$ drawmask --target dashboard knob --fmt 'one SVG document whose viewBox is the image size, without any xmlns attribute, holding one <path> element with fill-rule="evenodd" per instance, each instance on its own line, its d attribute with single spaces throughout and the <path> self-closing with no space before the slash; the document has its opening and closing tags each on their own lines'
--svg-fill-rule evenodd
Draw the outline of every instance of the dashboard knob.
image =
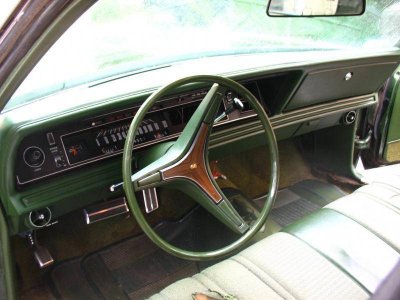
<svg viewBox="0 0 400 300">
<path fill-rule="evenodd" d="M 350 125 L 354 123 L 356 119 L 357 115 L 356 111 L 350 111 L 346 113 L 343 118 L 343 123 L 346 125 Z"/>
<path fill-rule="evenodd" d="M 52 216 L 51 210 L 47 207 L 32 211 L 29 214 L 28 221 L 29 219 L 29 225 L 33 227 L 34 228 L 40 228 L 44 227 L 50 223 Z"/>
<path fill-rule="evenodd" d="M 45 156 L 44 152 L 41 148 L 34 146 L 27 148 L 23 153 L 23 158 L 25 163 L 30 167 L 36 168 L 42 166 L 45 160 Z"/>
</svg>

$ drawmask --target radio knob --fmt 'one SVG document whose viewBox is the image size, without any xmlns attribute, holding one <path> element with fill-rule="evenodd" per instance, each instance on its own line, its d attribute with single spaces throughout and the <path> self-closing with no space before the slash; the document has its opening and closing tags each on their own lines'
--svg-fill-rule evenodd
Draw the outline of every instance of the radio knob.
<svg viewBox="0 0 400 300">
<path fill-rule="evenodd" d="M 61 156 L 59 155 L 55 155 L 54 157 L 54 161 L 57 168 L 59 168 L 63 166 L 63 162 Z"/>
<path fill-rule="evenodd" d="M 45 156 L 44 152 L 41 148 L 34 146 L 33 146 L 26 149 L 25 150 L 23 154 L 23 158 L 25 163 L 30 167 L 36 168 L 42 166 L 45 160 Z"/>
</svg>

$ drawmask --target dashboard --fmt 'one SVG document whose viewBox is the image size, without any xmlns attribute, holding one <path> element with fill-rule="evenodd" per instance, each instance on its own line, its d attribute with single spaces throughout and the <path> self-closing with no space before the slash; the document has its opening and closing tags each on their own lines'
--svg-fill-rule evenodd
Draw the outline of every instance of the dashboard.
<svg viewBox="0 0 400 300">
<path fill-rule="evenodd" d="M 136 104 L 132 107 L 110 113 L 87 118 L 50 129 L 46 131 L 36 133 L 25 138 L 20 145 L 17 156 L 21 158 L 16 162 L 16 179 L 18 187 L 89 164 L 111 158 L 122 153 L 126 137 L 132 120 L 140 106 Z M 139 128 L 136 136 L 134 149 L 141 149 L 157 143 L 177 138 L 201 101 L 209 90 L 205 88 L 165 98 L 158 102 L 149 112 Z M 227 91 L 224 97 L 218 114 L 222 114 L 231 104 L 234 98 L 239 97 L 244 103 L 244 109 L 239 113 L 232 113 L 220 120 L 217 125 L 225 124 L 227 122 L 253 115 L 252 110 L 242 98 L 231 91 Z M 258 94 L 257 83 L 253 82 L 245 84 L 252 92 Z"/>
<path fill-rule="evenodd" d="M 120 98 L 119 85 L 131 90 L 133 85 L 144 85 L 143 78 L 154 83 L 155 79 L 144 75 L 123 80 L 97 87 L 73 90 L 62 93 L 1 115 L 0 124 L 2 124 L 0 137 L 5 154 L 0 157 L 4 166 L 1 199 L 11 222 L 11 232 L 19 233 L 32 227 L 27 220 L 30 214 L 38 209 L 46 208 L 54 218 L 97 202 L 123 196 L 110 193 L 110 185 L 121 181 L 121 158 L 127 132 L 134 116 L 143 102 L 155 89 L 144 88 L 139 94 L 132 93 Z M 224 75 L 241 83 L 254 94 L 268 114 L 278 140 L 292 137 L 334 126 L 354 124 L 357 115 L 366 108 L 377 104 L 377 92 L 399 64 L 400 56 L 396 54 L 389 54 L 356 59 L 328 60 L 322 62 L 284 65 L 274 68 L 257 68 Z M 152 146 L 176 139 L 210 88 L 201 83 L 184 87 L 163 98 L 149 111 L 137 132 L 134 148 L 137 153 L 149 151 Z M 262 127 L 252 109 L 245 102 L 243 111 L 235 110 L 215 124 L 208 148 L 223 155 L 229 151 L 252 147 L 258 143 L 257 137 L 262 136 Z M 239 95 L 227 90 L 219 111 L 219 115 L 232 105 L 232 100 Z M 98 94 L 99 99 L 82 107 L 70 102 Z M 161 69 L 157 75 L 161 78 L 176 72 L 175 76 L 184 77 L 176 70 Z M 59 101 L 59 105 L 45 105 Z M 108 93 L 109 97 L 101 94 Z"/>
</svg>

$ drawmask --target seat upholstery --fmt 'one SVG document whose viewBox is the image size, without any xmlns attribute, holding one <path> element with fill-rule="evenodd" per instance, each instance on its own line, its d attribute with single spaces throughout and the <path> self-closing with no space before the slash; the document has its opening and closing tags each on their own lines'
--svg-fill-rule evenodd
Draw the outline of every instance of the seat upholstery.
<svg viewBox="0 0 400 300">
<path fill-rule="evenodd" d="M 368 299 L 400 259 L 400 236 L 397 231 L 400 226 L 400 181 L 395 177 L 388 180 L 375 182 L 359 189 L 352 194 L 335 201 L 314 214 L 255 244 L 240 253 L 193 276 L 177 282 L 155 295 L 150 299 L 192 299 L 192 293 L 207 293 L 208 289 L 224 295 L 231 295 L 239 299 L 273 299 L 277 298 L 294 299 Z"/>
<path fill-rule="evenodd" d="M 278 233 L 257 243 L 235 256 L 215 265 L 192 277 L 176 282 L 150 299 L 191 299 L 191 295 L 196 292 L 205 293 L 209 290 L 217 291 L 223 295 L 232 295 L 239 299 L 342 299 L 347 296 L 353 299 L 367 299 L 368 295 L 350 276 L 344 275 L 341 270 L 317 252 L 300 240 L 287 233 Z"/>
<path fill-rule="evenodd" d="M 332 262 L 353 278 L 356 282 L 370 293 L 374 293 L 380 284 L 396 265 L 400 258 L 400 254 L 383 240 L 355 221 L 331 209 L 325 208 L 314 214 L 307 217 L 297 224 L 288 227 L 283 230 L 299 238 Z"/>
<path fill-rule="evenodd" d="M 400 176 L 391 176 L 362 187 L 351 194 L 340 199 L 326 206 L 328 208 L 335 210 L 359 223 L 381 238 L 395 249 L 400 252 L 400 236 L 399 232 L 400 224 Z"/>
</svg>

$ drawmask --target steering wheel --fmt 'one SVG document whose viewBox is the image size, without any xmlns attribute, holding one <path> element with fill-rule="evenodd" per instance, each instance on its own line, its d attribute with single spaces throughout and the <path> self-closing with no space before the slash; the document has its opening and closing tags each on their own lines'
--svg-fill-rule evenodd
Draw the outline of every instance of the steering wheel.
<svg viewBox="0 0 400 300">
<path fill-rule="evenodd" d="M 180 258 L 192 260 L 204 260 L 220 258 L 234 252 L 244 245 L 258 232 L 265 222 L 275 200 L 278 185 L 279 171 L 277 142 L 267 115 L 253 94 L 240 84 L 230 79 L 218 76 L 204 75 L 197 75 L 184 78 L 168 84 L 154 92 L 141 106 L 133 119 L 128 132 L 123 153 L 123 185 L 130 210 L 144 232 L 154 243 L 167 252 Z M 245 222 L 220 189 L 214 180 L 209 167 L 207 147 L 211 130 L 223 97 L 227 89 L 240 95 L 249 102 L 258 115 L 263 126 L 269 154 L 271 178 L 269 184 L 269 192 L 263 207 L 257 220 L 250 226 Z M 241 235 L 236 241 L 220 249 L 203 252 L 188 251 L 174 246 L 159 236 L 146 220 L 139 206 L 135 193 L 136 192 L 169 184 L 180 185 L 190 192 L 194 199 L 214 216 L 231 229 Z M 132 175 L 132 152 L 136 134 L 146 114 L 153 105 L 165 95 L 177 88 L 192 83 L 210 83 L 212 86 L 173 145 L 165 154 L 136 173 Z"/>
</svg>

